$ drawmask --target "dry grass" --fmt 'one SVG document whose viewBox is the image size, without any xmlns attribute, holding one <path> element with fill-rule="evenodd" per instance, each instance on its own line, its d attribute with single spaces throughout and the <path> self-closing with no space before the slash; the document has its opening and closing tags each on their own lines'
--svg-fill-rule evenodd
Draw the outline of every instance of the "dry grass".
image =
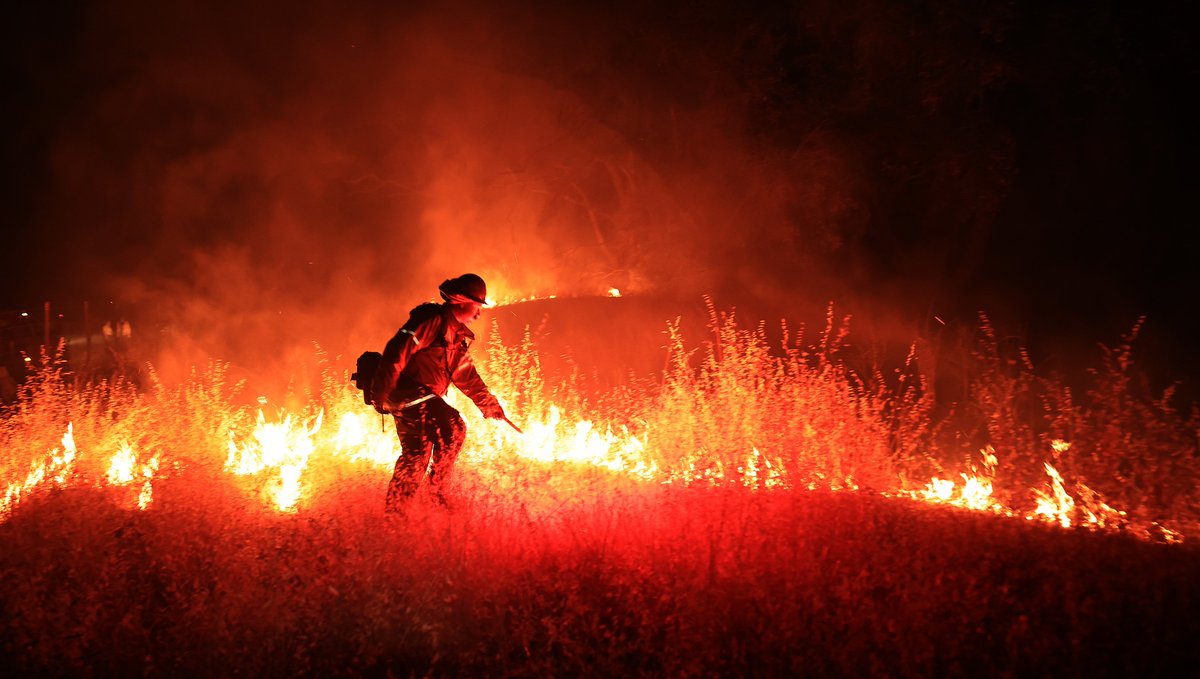
<svg viewBox="0 0 1200 679">
<path fill-rule="evenodd" d="M 578 381 L 545 385 L 531 338 L 510 345 L 493 337 L 481 369 L 528 430 L 524 438 L 468 413 L 471 432 L 449 510 L 421 497 L 403 518 L 381 513 L 392 442 L 333 365 L 295 413 L 267 413 L 263 426 L 220 364 L 208 365 L 180 384 L 75 381 L 56 363 L 29 379 L 23 399 L 2 421 L 4 482 L 20 484 L 41 464 L 46 478 L 10 498 L 0 526 L 4 667 L 16 674 L 125 675 L 771 675 L 1157 675 L 1195 666 L 1200 556 L 1191 544 L 1164 545 L 1141 539 L 1152 520 L 1178 527 L 1196 519 L 1197 415 L 1176 412 L 1165 397 L 1146 394 L 1137 379 L 1132 336 L 1104 357 L 1091 386 L 1081 392 L 1036 372 L 1018 349 L 999 343 L 985 319 L 971 353 L 974 370 L 960 402 L 935 404 L 919 350 L 900 366 L 858 366 L 843 342 L 847 324 L 834 316 L 812 344 L 791 335 L 780 348 L 768 345 L 762 327 L 747 331 L 713 310 L 712 341 L 692 347 L 674 325 L 668 368 L 660 379 L 597 395 Z M 1031 510 L 1030 489 L 1046 482 L 1040 463 L 1056 463 L 1081 507 L 1106 500 L 1129 513 L 1122 532 L 1072 529 L 882 496 L 920 485 L 940 468 L 961 471 L 983 442 L 1001 458 L 997 492 L 1013 510 Z M 264 424 L 288 434 L 289 458 L 240 476 L 230 466 L 264 452 Z M 281 511 L 280 492 L 288 465 L 301 468 L 299 500 Z M 133 482 L 112 481 L 112 459 L 124 444 L 134 455 Z M 62 436 L 71 422 L 76 453 L 67 461 Z M 346 435 L 357 416 L 376 428 Z M 139 490 L 149 486 L 153 498 L 138 510 Z M 564 459 L 591 445 L 583 461 Z M 1056 439 L 1071 443 L 1053 459 Z"/>
</svg>

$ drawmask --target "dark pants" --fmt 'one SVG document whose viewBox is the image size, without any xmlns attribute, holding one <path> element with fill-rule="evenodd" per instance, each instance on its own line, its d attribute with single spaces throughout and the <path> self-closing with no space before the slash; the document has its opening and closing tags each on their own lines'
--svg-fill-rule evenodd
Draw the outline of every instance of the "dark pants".
<svg viewBox="0 0 1200 679">
<path fill-rule="evenodd" d="M 440 398 L 435 397 L 394 414 L 397 433 L 401 444 L 401 454 L 397 461 L 387 492 L 386 507 L 387 511 L 400 511 L 405 501 L 414 495 L 421 483 L 422 478 L 428 475 L 431 486 L 439 498 L 447 476 L 464 444 L 466 428 L 460 413 Z"/>
</svg>

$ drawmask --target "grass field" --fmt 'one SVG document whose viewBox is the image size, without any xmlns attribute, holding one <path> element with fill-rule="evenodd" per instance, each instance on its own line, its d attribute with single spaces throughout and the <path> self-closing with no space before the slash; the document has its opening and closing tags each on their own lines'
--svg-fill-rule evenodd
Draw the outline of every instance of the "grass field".
<svg viewBox="0 0 1200 679">
<path fill-rule="evenodd" d="M 345 361 L 329 361 L 319 387 L 295 395 L 291 409 L 256 406 L 220 363 L 201 367 L 178 385 L 159 382 L 150 368 L 140 379 L 80 380 L 53 363 L 27 380 L 22 400 L 3 419 L 5 498 L 0 510 L 3 666 L 16 675 L 369 676 L 486 675 L 1122 676 L 1194 673 L 1200 659 L 1192 643 L 1200 631 L 1200 554 L 1195 547 L 1197 418 L 1139 386 L 1130 338 L 1105 354 L 1090 386 L 1072 388 L 1037 372 L 1020 350 L 998 342 L 985 320 L 971 350 L 973 371 L 954 403 L 937 402 L 919 342 L 900 366 L 865 366 L 843 346 L 844 326 L 835 316 L 811 345 L 791 338 L 778 348 L 714 311 L 709 341 L 692 345 L 672 326 L 668 365 L 660 378 L 597 394 L 578 383 L 547 384 L 532 340 L 492 340 L 481 357 L 481 372 L 526 429 L 522 436 L 463 407 L 470 432 L 447 508 L 420 496 L 402 517 L 384 516 L 381 499 L 396 453 L 393 432 L 347 386 Z"/>
<path fill-rule="evenodd" d="M 182 498 L 145 513 L 117 508 L 100 490 L 58 491 L 2 526 L 7 666 L 22 674 L 355 675 L 626 675 L 1158 676 L 1197 667 L 1200 555 L 1188 547 L 1149 544 L 1131 537 L 1060 528 L 854 493 L 811 492 L 753 493 L 741 489 L 633 488 L 596 479 L 595 495 L 564 494 L 553 511 L 534 517 L 521 511 L 518 497 L 477 496 L 453 511 L 421 503 L 403 520 L 387 520 L 378 509 L 378 487 L 350 493 L 331 511 L 279 516 Z"/>
</svg>

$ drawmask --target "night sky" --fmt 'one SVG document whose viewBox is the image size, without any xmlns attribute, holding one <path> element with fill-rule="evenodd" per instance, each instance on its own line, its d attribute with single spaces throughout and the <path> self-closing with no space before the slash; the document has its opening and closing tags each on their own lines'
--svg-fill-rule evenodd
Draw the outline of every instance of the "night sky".
<svg viewBox="0 0 1200 679">
<path fill-rule="evenodd" d="M 896 342 L 941 323 L 971 327 L 982 310 L 1033 347 L 1039 363 L 1069 369 L 1147 315 L 1142 358 L 1160 381 L 1194 379 L 1195 298 L 1200 282 L 1187 236 L 1195 229 L 1197 52 L 1189 3 L 934 3 L 827 0 L 752 12 L 732 2 L 606 3 L 28 3 L 7 18 L 3 43 L 5 235 L 2 309 L 93 306 L 160 318 L 213 352 L 233 358 L 251 346 L 356 343 L 392 327 L 443 278 L 474 269 L 507 294 L 592 295 L 615 285 L 630 294 L 700 298 L 768 314 L 810 313 L 832 299 Z"/>
</svg>

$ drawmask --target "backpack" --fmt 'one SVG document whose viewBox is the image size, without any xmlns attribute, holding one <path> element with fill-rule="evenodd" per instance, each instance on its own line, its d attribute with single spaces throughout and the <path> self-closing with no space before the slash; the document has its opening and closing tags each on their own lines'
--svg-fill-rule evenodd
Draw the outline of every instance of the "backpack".
<svg viewBox="0 0 1200 679">
<path fill-rule="evenodd" d="M 362 391 L 363 401 L 368 405 L 372 405 L 379 409 L 378 405 L 374 404 L 371 399 L 372 384 L 381 362 L 382 356 L 380 352 L 372 351 L 366 351 L 359 356 L 356 362 L 356 370 L 350 377 L 356 388 Z"/>
<path fill-rule="evenodd" d="M 388 412 L 379 404 L 372 401 L 371 396 L 373 382 L 382 362 L 382 353 L 374 351 L 366 351 L 359 356 L 356 362 L 356 370 L 350 377 L 356 388 L 361 391 L 364 403 L 373 406 L 377 412 L 384 414 Z M 441 306 L 434 303 L 424 303 L 413 309 L 410 313 L 410 322 L 415 318 L 422 319 L 433 314 L 439 314 L 441 319 L 437 337 L 441 337 L 441 346 L 446 344 L 445 335 L 447 328 L 445 316 L 441 314 Z"/>
</svg>

